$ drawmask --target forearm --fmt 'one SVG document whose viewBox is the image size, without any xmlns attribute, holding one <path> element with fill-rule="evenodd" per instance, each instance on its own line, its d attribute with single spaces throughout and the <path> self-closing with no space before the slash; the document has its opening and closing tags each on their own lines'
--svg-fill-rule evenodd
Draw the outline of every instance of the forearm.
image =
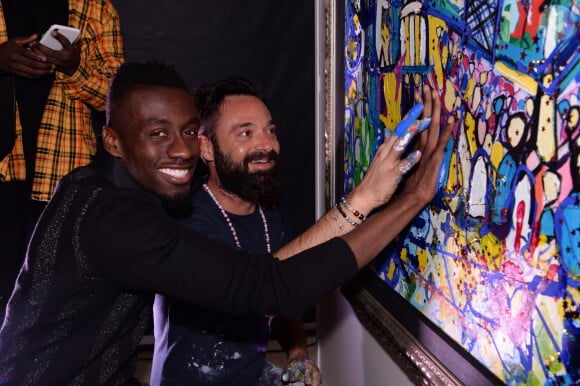
<svg viewBox="0 0 580 386">
<path fill-rule="evenodd" d="M 352 277 L 357 271 L 357 262 L 347 243 L 340 239 L 334 239 L 321 245 L 304 251 L 290 259 L 281 261 L 263 256 L 251 256 L 238 253 L 230 249 L 224 250 L 222 244 L 203 240 L 198 238 L 181 252 L 171 251 L 160 258 L 150 255 L 150 259 L 141 251 L 139 260 L 147 267 L 140 273 L 125 266 L 119 283 L 130 283 L 130 287 L 163 294 L 211 309 L 235 315 L 257 315 L 272 314 L 288 316 L 302 315 L 305 311 L 314 306 L 319 299 Z"/>
<path fill-rule="evenodd" d="M 334 208 L 331 209 L 303 233 L 284 246 L 273 254 L 278 258 L 283 260 L 301 252 L 304 250 L 320 244 L 334 237 L 340 236 L 352 230 L 354 226 L 344 219 L 340 213 Z M 364 198 L 359 189 L 356 188 L 346 197 L 352 207 L 364 214 L 368 214 L 373 208 L 369 201 Z M 345 212 L 353 221 L 360 222 L 360 221 Z"/>
<path fill-rule="evenodd" d="M 104 277 L 121 287 L 149 293 L 159 293 L 221 312 L 242 315 L 262 315 L 267 314 L 300 315 L 315 304 L 323 296 L 356 274 L 357 265 L 355 258 L 347 243 L 340 239 L 334 239 L 324 244 L 302 252 L 299 256 L 284 261 L 262 256 L 251 256 L 235 251 L 220 243 L 178 226 L 173 220 L 164 214 L 158 202 L 146 199 L 147 195 L 135 194 L 128 191 L 98 201 L 87 214 L 87 219 L 82 223 L 91 225 L 81 229 L 83 248 Z M 126 204 L 118 205 L 121 200 Z"/>
<path fill-rule="evenodd" d="M 108 2 L 99 17 L 100 23 L 89 20 L 90 26 L 81 26 L 83 37 L 81 47 L 81 59 L 78 69 L 70 76 L 57 72 L 57 77 L 65 87 L 65 92 L 72 98 L 78 99 L 98 110 L 104 110 L 106 95 L 111 77 L 124 60 L 123 46 L 119 16 Z"/>
<path fill-rule="evenodd" d="M 283 260 L 293 256 L 304 250 L 328 240 L 331 238 L 342 234 L 336 223 L 333 221 L 330 210 L 314 224 L 303 233 L 281 248 L 272 254 L 279 259 Z"/>
<path fill-rule="evenodd" d="M 393 199 L 386 207 L 369 218 L 366 222 L 342 237 L 347 243 L 355 255 L 358 267 L 361 268 L 367 264 L 383 250 L 420 212 L 426 206 L 425 201 L 410 193 L 405 193 Z"/>
<path fill-rule="evenodd" d="M 445 149 L 454 125 L 454 119 L 449 117 L 444 130 L 440 132 L 441 108 L 438 93 L 425 86 L 424 91 L 425 110 L 423 111 L 428 118 L 429 130 L 419 129 L 425 122 L 412 124 L 420 110 L 415 108 L 414 117 L 405 119 L 403 125 L 397 127 L 397 131 L 378 148 L 370 168 L 361 182 L 347 198 L 348 203 L 341 203 L 331 210 L 317 223 L 275 255 L 282 259 L 340 234 L 354 252 L 359 269 L 365 265 L 394 239 L 434 196 L 438 184 L 439 172 Z M 414 152 L 401 160 L 402 153 L 412 137 L 420 133 Z M 387 204 L 385 208 L 364 221 L 364 216 L 356 218 L 359 214 L 368 215 L 372 209 Z M 402 193 L 392 199 L 403 176 L 407 179 Z"/>
</svg>

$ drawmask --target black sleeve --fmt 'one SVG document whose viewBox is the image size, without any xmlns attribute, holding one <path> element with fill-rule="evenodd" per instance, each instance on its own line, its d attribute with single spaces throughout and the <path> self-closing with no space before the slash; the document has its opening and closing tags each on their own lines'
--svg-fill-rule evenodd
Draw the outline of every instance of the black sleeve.
<svg viewBox="0 0 580 386">
<path fill-rule="evenodd" d="M 300 315 L 316 303 L 318 299 L 353 276 L 357 270 L 356 261 L 348 245 L 340 237 L 281 262 L 273 257 L 254 256 L 231 249 L 225 245 L 182 227 L 172 218 L 167 215 L 157 201 L 142 194 L 121 191 L 114 199 L 98 199 L 88 211 L 80 229 L 80 234 L 84 250 L 97 269 L 112 280 L 115 285 L 124 290 L 157 293 L 176 298 L 217 311 L 240 315 L 262 315 L 267 314 Z"/>
</svg>

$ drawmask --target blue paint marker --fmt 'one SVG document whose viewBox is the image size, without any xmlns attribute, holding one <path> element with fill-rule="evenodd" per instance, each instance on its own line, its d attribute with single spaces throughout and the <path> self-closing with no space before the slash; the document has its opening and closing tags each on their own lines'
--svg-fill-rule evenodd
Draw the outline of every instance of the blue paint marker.
<svg viewBox="0 0 580 386">
<path fill-rule="evenodd" d="M 407 132 L 410 125 L 416 121 L 419 116 L 422 112 L 423 108 L 423 103 L 419 102 L 411 108 L 405 117 L 397 126 L 395 130 L 395 136 L 400 137 L 404 136 Z"/>
</svg>

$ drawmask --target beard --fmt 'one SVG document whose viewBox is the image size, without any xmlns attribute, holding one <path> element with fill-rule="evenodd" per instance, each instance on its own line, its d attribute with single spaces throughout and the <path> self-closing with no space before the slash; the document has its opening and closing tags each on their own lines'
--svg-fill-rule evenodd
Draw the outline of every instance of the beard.
<svg viewBox="0 0 580 386">
<path fill-rule="evenodd" d="M 234 161 L 228 155 L 224 154 L 216 143 L 214 143 L 215 152 L 214 159 L 216 169 L 221 185 L 223 189 L 238 196 L 246 201 L 258 203 L 265 207 L 269 207 L 273 206 L 278 195 L 279 186 L 278 169 L 278 155 L 275 151 L 265 152 L 254 152 L 245 156 L 241 164 Z M 272 167 L 269 171 L 249 172 L 248 165 L 252 160 L 265 158 L 274 162 Z"/>
</svg>

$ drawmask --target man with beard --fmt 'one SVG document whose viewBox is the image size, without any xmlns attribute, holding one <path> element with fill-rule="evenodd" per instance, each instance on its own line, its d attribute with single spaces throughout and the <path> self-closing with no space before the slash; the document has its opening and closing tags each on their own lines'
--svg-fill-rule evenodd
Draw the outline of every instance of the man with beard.
<svg viewBox="0 0 580 386">
<path fill-rule="evenodd" d="M 194 98 L 200 112 L 201 126 L 199 139 L 202 158 L 207 165 L 209 174 L 195 189 L 192 196 L 192 215 L 182 221 L 187 227 L 239 249 L 256 254 L 272 253 L 291 240 L 283 215 L 274 205 L 279 183 L 277 172 L 280 147 L 277 137 L 275 124 L 258 88 L 243 78 L 228 78 L 198 89 Z M 313 385 L 320 385 L 320 371 L 309 358 L 301 318 L 285 318 L 280 316 L 236 318 L 194 307 L 189 304 L 157 295 L 155 303 L 155 351 L 151 381 L 152 385 L 281 385 L 282 370 L 265 360 L 269 326 L 289 358 L 285 380 L 294 381 L 297 376 Z"/>
<path fill-rule="evenodd" d="M 416 132 L 414 122 L 380 146 L 364 179 L 347 198 L 354 207 L 364 211 L 390 203 L 352 231 L 335 238 L 339 227 L 330 211 L 299 238 L 278 251 L 278 257 L 294 256 L 283 261 L 238 251 L 180 225 L 167 212 L 167 205 L 189 195 L 195 165 L 200 152 L 197 137 L 199 114 L 184 82 L 174 68 L 158 63 L 124 63 L 113 78 L 107 95 L 106 124 L 103 130 L 103 148 L 93 162 L 63 177 L 36 225 L 0 330 L 0 385 L 115 385 L 138 384 L 134 377 L 138 345 L 148 323 L 154 294 L 158 293 L 216 311 L 236 315 L 301 314 L 323 296 L 349 279 L 383 249 L 419 212 L 435 195 L 437 183 L 437 174 L 452 127 L 451 121 L 440 136 L 440 100 L 434 91 L 425 97 L 423 114 L 433 118 L 429 130 L 418 137 L 421 156 L 401 158 L 408 139 Z M 405 173 L 407 182 L 396 198 L 391 196 Z"/>
</svg>

